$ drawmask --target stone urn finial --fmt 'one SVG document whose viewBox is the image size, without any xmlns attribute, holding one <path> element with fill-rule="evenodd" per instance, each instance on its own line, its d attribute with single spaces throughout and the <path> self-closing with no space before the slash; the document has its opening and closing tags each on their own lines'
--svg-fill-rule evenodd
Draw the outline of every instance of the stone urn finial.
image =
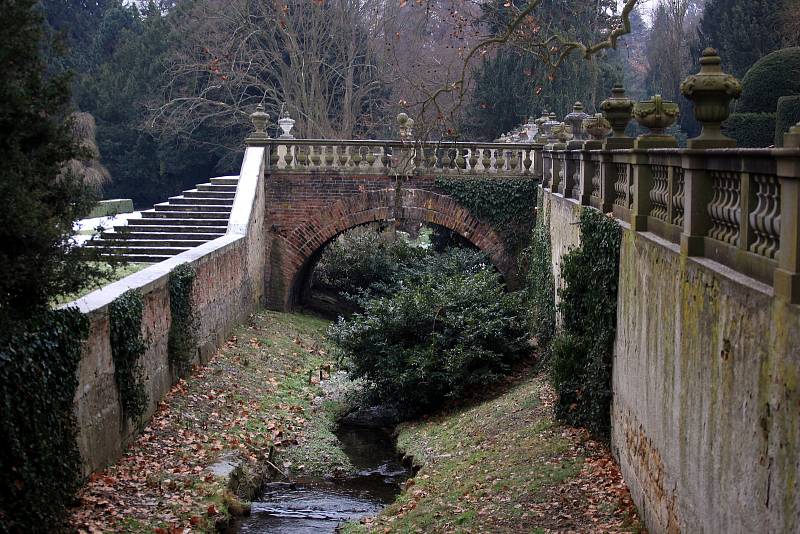
<svg viewBox="0 0 800 534">
<path fill-rule="evenodd" d="M 610 134 L 612 130 L 610 122 L 604 117 L 602 113 L 596 113 L 595 115 L 588 118 L 583 121 L 583 127 L 587 134 L 591 136 L 591 140 L 587 141 L 584 146 L 585 149 L 598 149 L 602 147 L 602 142 Z"/>
<path fill-rule="evenodd" d="M 634 148 L 642 149 L 655 148 L 672 148 L 677 147 L 677 141 L 674 136 L 666 134 L 665 130 L 674 123 L 679 115 L 679 107 L 677 103 L 665 100 L 657 93 L 652 99 L 635 103 L 633 112 L 634 117 L 640 125 L 648 128 L 651 132 L 639 136 L 634 143 Z"/>
<path fill-rule="evenodd" d="M 688 141 L 688 147 L 695 149 L 722 148 L 735 147 L 737 142 L 721 133 L 721 123 L 729 116 L 730 110 L 729 105 L 731 100 L 739 97 L 742 91 L 742 85 L 735 77 L 722 71 L 721 59 L 714 48 L 707 48 L 702 52 L 700 72 L 687 77 L 681 84 L 680 89 L 682 94 L 694 103 L 694 116 L 704 126 L 699 136 Z"/>
<path fill-rule="evenodd" d="M 406 113 L 402 112 L 397 115 L 397 122 L 399 126 L 399 135 L 401 140 L 406 141 L 413 139 L 413 129 L 414 121 Z"/>
<path fill-rule="evenodd" d="M 590 117 L 584 110 L 584 105 L 579 101 L 574 104 L 572 112 L 567 115 L 564 119 L 565 123 L 571 126 L 575 141 L 587 140 L 587 136 L 583 126 L 583 122 Z"/>
<path fill-rule="evenodd" d="M 258 104 L 255 111 L 249 116 L 254 127 L 254 130 L 247 139 L 267 139 L 269 138 L 266 132 L 266 127 L 269 117 L 270 116 L 266 113 L 262 104 Z"/>
<path fill-rule="evenodd" d="M 602 148 L 609 149 L 619 149 L 630 148 L 633 144 L 633 139 L 625 134 L 625 130 L 632 117 L 632 113 L 634 105 L 634 101 L 626 96 L 624 87 L 619 83 L 615 83 L 612 89 L 612 95 L 601 103 L 600 106 L 604 116 L 610 124 L 613 131 L 613 135 L 605 140 Z"/>
<path fill-rule="evenodd" d="M 296 138 L 290 133 L 295 123 L 295 120 L 291 118 L 289 114 L 288 109 L 285 109 L 281 117 L 278 121 L 278 124 L 281 129 L 283 133 L 278 137 L 281 139 L 292 139 Z"/>
<path fill-rule="evenodd" d="M 557 142 L 552 145 L 554 149 L 563 149 L 567 148 L 567 143 L 574 137 L 572 127 L 564 122 L 558 123 L 551 128 L 551 135 Z"/>
</svg>

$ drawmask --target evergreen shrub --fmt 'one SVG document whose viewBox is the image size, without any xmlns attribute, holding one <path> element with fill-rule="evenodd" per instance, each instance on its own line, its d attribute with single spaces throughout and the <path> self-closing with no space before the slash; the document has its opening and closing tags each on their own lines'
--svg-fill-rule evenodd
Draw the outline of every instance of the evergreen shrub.
<svg viewBox="0 0 800 534">
<path fill-rule="evenodd" d="M 785 96 L 800 95 L 800 47 L 792 47 L 779 50 L 766 55 L 754 64 L 747 72 L 742 81 L 742 93 L 735 108 L 737 113 L 775 113 L 779 98 Z"/>
<path fill-rule="evenodd" d="M 616 333 L 616 316 L 621 228 L 616 221 L 593 209 L 584 209 L 580 215 L 581 244 L 563 257 L 561 272 L 564 285 L 559 291 L 560 301 L 558 307 L 562 320 L 562 330 L 552 342 L 551 377 L 558 395 L 555 411 L 559 419 L 573 426 L 584 426 L 597 435 L 606 436 L 610 431 L 611 375 L 614 342 Z"/>
<path fill-rule="evenodd" d="M 76 442 L 77 426 L 74 413 L 74 400 L 78 382 L 77 371 L 81 356 L 82 342 L 88 334 L 88 320 L 76 308 L 48 312 L 31 320 L 24 331 L 0 339 L 0 434 L 2 438 L 0 455 L 0 532 L 55 532 L 63 530 L 65 511 L 80 483 L 80 457 Z"/>
<path fill-rule="evenodd" d="M 365 300 L 363 312 L 333 324 L 329 332 L 353 378 L 363 378 L 366 383 L 366 403 L 394 405 L 404 416 L 412 416 L 439 406 L 444 400 L 459 397 L 469 388 L 493 383 L 503 376 L 514 362 L 526 355 L 529 351 L 523 302 L 520 293 L 506 293 L 500 278 L 484 258 L 478 271 L 458 272 L 468 262 L 467 255 L 482 256 L 478 252 L 462 250 L 441 258 L 438 272 L 430 272 L 402 282 L 402 289 L 390 295 Z"/>
<path fill-rule="evenodd" d="M 773 145 L 776 125 L 776 113 L 733 113 L 723 124 L 723 132 L 727 135 L 736 140 L 738 147 L 753 148 L 767 147 Z"/>
</svg>

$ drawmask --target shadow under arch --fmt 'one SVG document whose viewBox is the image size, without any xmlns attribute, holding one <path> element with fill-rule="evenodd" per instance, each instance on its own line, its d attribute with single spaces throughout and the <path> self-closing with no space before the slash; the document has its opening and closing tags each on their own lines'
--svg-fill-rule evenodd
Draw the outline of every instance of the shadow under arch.
<svg viewBox="0 0 800 534">
<path fill-rule="evenodd" d="M 487 254 L 495 267 L 500 272 L 510 289 L 517 288 L 516 259 L 507 251 L 503 238 L 488 224 L 478 219 L 466 208 L 449 196 L 421 189 L 396 189 L 392 188 L 365 192 L 345 198 L 308 216 L 303 222 L 282 232 L 270 231 L 271 263 L 270 267 L 271 287 L 268 303 L 271 308 L 287 310 L 298 303 L 309 275 L 325 246 L 342 233 L 352 228 L 375 222 L 392 222 L 396 220 L 407 222 L 435 224 L 453 231 Z"/>
</svg>

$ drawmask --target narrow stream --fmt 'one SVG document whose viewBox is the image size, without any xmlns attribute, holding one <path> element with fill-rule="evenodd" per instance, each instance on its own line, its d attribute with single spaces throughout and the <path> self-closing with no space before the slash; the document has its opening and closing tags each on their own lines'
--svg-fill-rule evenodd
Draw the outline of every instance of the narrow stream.
<svg viewBox="0 0 800 534">
<path fill-rule="evenodd" d="M 376 429 L 357 427 L 344 427 L 337 432 L 342 448 L 358 471 L 354 477 L 337 480 L 301 479 L 293 483 L 269 483 L 265 485 L 262 495 L 252 503 L 252 514 L 231 526 L 230 533 L 333 533 L 341 523 L 376 514 L 386 505 L 392 502 L 400 491 L 400 485 L 409 475 L 408 470 L 399 462 L 393 441 L 385 432 Z"/>
</svg>

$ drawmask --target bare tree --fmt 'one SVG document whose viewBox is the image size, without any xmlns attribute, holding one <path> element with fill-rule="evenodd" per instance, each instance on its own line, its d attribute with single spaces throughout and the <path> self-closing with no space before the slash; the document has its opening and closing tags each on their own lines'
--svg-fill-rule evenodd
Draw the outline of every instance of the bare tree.
<svg viewBox="0 0 800 534">
<path fill-rule="evenodd" d="M 371 115 L 381 108 L 384 98 L 383 74 L 374 45 L 374 33 L 380 29 L 380 2 L 368 0 L 330 0 L 324 3 L 301 0 L 236 0 L 232 2 L 214 1 L 200 2 L 185 16 L 178 20 L 185 39 L 168 66 L 164 101 L 153 110 L 152 122 L 158 129 L 190 135 L 206 126 L 234 130 L 247 127 L 249 114 L 258 103 L 264 104 L 274 117 L 282 111 L 288 111 L 297 121 L 297 129 L 304 137 L 348 138 L 369 133 Z"/>
</svg>

